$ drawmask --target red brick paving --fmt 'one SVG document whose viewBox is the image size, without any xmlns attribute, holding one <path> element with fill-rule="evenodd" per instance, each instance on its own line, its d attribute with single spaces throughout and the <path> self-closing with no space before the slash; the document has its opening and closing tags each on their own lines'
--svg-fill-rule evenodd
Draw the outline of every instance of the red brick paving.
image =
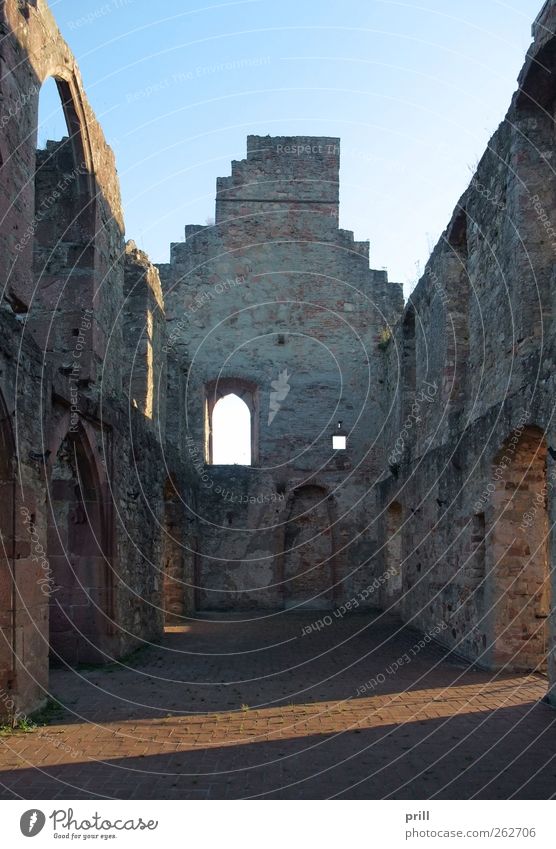
<svg viewBox="0 0 556 849">
<path fill-rule="evenodd" d="M 549 798 L 556 794 L 556 714 L 543 700 L 547 680 L 538 675 L 494 675 L 471 668 L 432 645 L 411 655 L 421 636 L 389 618 L 358 615 L 336 620 L 320 632 L 302 636 L 302 629 L 322 614 L 307 612 L 259 618 L 251 623 L 232 616 L 221 622 L 211 618 L 193 622 L 182 632 L 167 633 L 161 645 L 148 647 L 126 667 L 118 665 L 92 671 L 54 670 L 51 677 L 52 692 L 64 705 L 63 714 L 48 726 L 31 733 L 0 738 L 0 798 L 158 798 L 162 799 L 285 798 L 303 799 L 340 798 Z M 358 689 L 382 673 L 385 681 L 357 696 Z M 406 653 L 412 660 L 389 673 L 394 661 Z"/>
</svg>

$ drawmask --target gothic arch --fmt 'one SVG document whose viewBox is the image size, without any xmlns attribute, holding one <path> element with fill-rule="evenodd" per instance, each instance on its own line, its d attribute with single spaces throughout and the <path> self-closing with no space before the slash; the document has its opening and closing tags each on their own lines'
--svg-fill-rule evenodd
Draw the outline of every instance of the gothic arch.
<svg viewBox="0 0 556 849">
<path fill-rule="evenodd" d="M 27 3 L 25 17 L 21 12 L 21 0 L 5 0 L 4 13 L 7 23 L 24 54 L 38 86 L 42 85 L 49 76 L 56 79 L 70 132 L 79 136 L 86 166 L 89 173 L 97 175 L 103 195 L 110 201 L 115 199 L 114 212 L 119 208 L 119 184 L 113 156 L 107 157 L 108 150 L 103 133 L 87 99 L 76 60 L 60 32 L 53 15 L 47 5 L 41 2 L 31 5 Z M 38 98 L 29 98 L 29 108 L 36 111 Z M 23 67 L 20 75 L 28 74 L 27 69 Z M 19 58 L 17 71 L 22 64 Z M 22 121 L 22 127 L 27 123 Z"/>
<path fill-rule="evenodd" d="M 29 268 L 33 264 L 34 198 L 34 181 L 38 104 L 41 86 L 49 77 L 56 80 L 69 131 L 75 161 L 84 166 L 79 179 L 81 195 L 89 200 L 91 223 L 90 230 L 95 242 L 91 250 L 90 264 L 100 276 L 106 273 L 103 255 L 109 255 L 109 245 L 100 251 L 97 242 L 111 242 L 111 234 L 104 232 L 107 222 L 122 235 L 124 230 L 119 184 L 113 153 L 106 143 L 102 130 L 87 100 L 76 61 L 63 38 L 47 5 L 41 1 L 23 6 L 20 0 L 4 0 L 0 14 L 5 33 L 3 37 L 3 74 L 0 83 L 0 94 L 16 115 L 3 129 L 8 155 L 0 173 L 0 192 L 18 200 L 2 210 L 2 229 L 6 236 L 6 245 L 0 251 L 0 275 L 6 281 L 9 296 L 20 312 L 29 308 L 34 287 Z"/>
<path fill-rule="evenodd" d="M 240 377 L 224 377 L 205 383 L 205 461 L 211 465 L 213 456 L 212 435 L 212 420 L 215 407 L 218 401 L 231 394 L 236 395 L 246 404 L 251 416 L 251 465 L 255 465 L 259 458 L 259 396 L 258 385 L 248 379 Z"/>
</svg>

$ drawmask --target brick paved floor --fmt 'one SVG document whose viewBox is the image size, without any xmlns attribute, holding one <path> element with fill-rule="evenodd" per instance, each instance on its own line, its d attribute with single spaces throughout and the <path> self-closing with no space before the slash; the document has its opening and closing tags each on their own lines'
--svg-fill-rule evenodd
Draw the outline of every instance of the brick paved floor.
<svg viewBox="0 0 556 849">
<path fill-rule="evenodd" d="M 433 645 L 417 651 L 420 635 L 389 618 L 358 615 L 337 620 L 320 632 L 302 636 L 303 628 L 321 615 L 309 612 L 274 615 L 249 623 L 236 616 L 222 622 L 210 617 L 168 633 L 160 645 L 148 647 L 126 667 L 116 665 L 96 670 L 53 670 L 51 690 L 65 708 L 50 724 L 33 732 L 0 738 L 0 798 L 296 798 L 522 798 L 543 799 L 556 795 L 556 712 L 541 700 L 547 689 L 542 676 L 493 675 L 467 667 Z M 392 664 L 406 653 L 412 659 L 394 671 Z M 377 675 L 382 683 L 360 690 Z"/>
</svg>

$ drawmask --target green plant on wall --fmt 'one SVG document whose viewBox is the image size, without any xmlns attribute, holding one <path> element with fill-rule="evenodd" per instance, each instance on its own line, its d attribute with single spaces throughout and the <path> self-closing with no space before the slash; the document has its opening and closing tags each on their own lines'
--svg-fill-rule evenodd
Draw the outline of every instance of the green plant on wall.
<svg viewBox="0 0 556 849">
<path fill-rule="evenodd" d="M 392 337 L 392 330 L 388 327 L 384 327 L 381 331 L 379 335 L 378 344 L 378 348 L 383 351 L 387 349 L 391 341 Z"/>
</svg>

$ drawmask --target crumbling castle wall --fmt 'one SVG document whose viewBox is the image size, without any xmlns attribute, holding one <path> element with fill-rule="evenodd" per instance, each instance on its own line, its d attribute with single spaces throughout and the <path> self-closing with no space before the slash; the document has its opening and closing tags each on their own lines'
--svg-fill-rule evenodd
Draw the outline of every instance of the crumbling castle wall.
<svg viewBox="0 0 556 849">
<path fill-rule="evenodd" d="M 77 65 L 44 0 L 4 0 L 0 4 L 0 271 L 3 283 L 0 313 L 0 714 L 32 710 L 47 696 L 49 663 L 105 662 L 161 635 L 164 624 L 180 623 L 194 609 L 381 607 L 396 612 L 458 653 L 489 668 L 547 671 L 555 704 L 554 601 L 555 439 L 553 417 L 555 391 L 554 262 L 556 247 L 554 156 L 556 1 L 547 1 L 533 28 L 534 38 L 509 113 L 490 144 L 405 309 L 400 286 L 369 266 L 369 245 L 339 227 L 339 138 L 248 136 L 246 158 L 232 163 L 231 174 L 217 180 L 215 224 L 186 226 L 184 243 L 172 244 L 170 262 L 156 268 L 132 242 L 126 242 L 115 161 L 84 93 Z M 252 465 L 214 465 L 212 413 L 218 400 L 233 392 L 245 401 L 252 422 Z M 56 79 L 68 127 L 68 137 L 36 152 L 39 87 L 50 76 Z M 347 436 L 346 451 L 332 449 L 334 434 Z"/>
<path fill-rule="evenodd" d="M 46 699 L 49 663 L 107 662 L 160 635 L 164 619 L 164 575 L 161 569 L 165 520 L 164 420 L 166 409 L 166 371 L 164 306 L 157 272 L 144 255 L 125 245 L 118 180 L 113 155 L 86 99 L 75 60 L 60 34 L 45 1 L 1 3 L 0 162 L 0 264 L 3 283 L 0 315 L 2 435 L 0 484 L 5 497 L 1 528 L 4 555 L 0 572 L 0 626 L 4 638 L 0 661 L 1 713 L 31 710 Z M 36 151 L 40 86 L 49 77 L 55 77 L 68 127 L 67 138 Z"/>
<path fill-rule="evenodd" d="M 400 606 L 405 619 L 427 632 L 444 622 L 440 639 L 456 651 L 488 667 L 545 669 L 547 657 L 554 681 L 554 626 L 549 597 L 556 593 L 549 529 L 553 522 L 554 442 L 554 263 L 556 240 L 551 217 L 555 205 L 554 156 L 554 87 L 552 78 L 556 43 L 545 27 L 555 18 L 555 5 L 549 2 L 535 28 L 536 36 L 508 115 L 496 133 L 406 307 L 383 357 L 385 394 L 388 476 L 382 483 L 381 555 L 376 562 L 378 573 L 386 568 L 393 535 L 388 523 L 388 505 L 399 504 L 402 587 Z"/>
<path fill-rule="evenodd" d="M 381 425 L 374 401 L 380 393 L 374 359 L 380 332 L 398 316 L 402 304 L 401 287 L 388 282 L 386 273 L 369 269 L 369 244 L 355 241 L 352 233 L 339 228 L 339 138 L 249 136 L 246 160 L 232 162 L 231 176 L 217 180 L 215 225 L 186 227 L 186 242 L 172 245 L 170 264 L 161 268 L 169 326 L 169 345 L 190 363 L 186 387 L 186 445 L 198 475 L 199 521 L 198 604 L 203 608 L 271 607 L 306 605 L 325 607 L 356 592 L 367 581 L 368 563 L 375 545 L 372 529 L 365 530 L 372 512 L 372 484 L 379 467 L 377 447 Z M 207 454 L 207 417 L 216 397 L 234 390 L 252 403 L 254 461 L 251 467 L 213 467 Z M 340 422 L 348 441 L 348 451 L 333 452 L 332 437 Z M 315 527 L 308 539 L 291 530 L 303 517 Z M 289 561 L 292 547 L 298 561 L 295 567 Z M 297 578 L 285 576 L 293 568 Z"/>
</svg>

